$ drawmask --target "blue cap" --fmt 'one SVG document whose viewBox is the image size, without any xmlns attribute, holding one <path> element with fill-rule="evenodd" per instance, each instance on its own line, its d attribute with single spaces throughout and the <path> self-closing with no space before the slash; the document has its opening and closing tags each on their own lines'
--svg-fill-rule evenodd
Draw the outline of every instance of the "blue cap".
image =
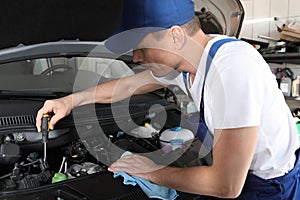
<svg viewBox="0 0 300 200">
<path fill-rule="evenodd" d="M 191 0 L 123 0 L 123 9 L 122 22 L 120 27 L 118 31 L 105 42 L 106 47 L 113 52 L 118 53 L 123 53 L 128 51 L 134 47 L 149 33 L 158 31 L 166 29 L 171 27 L 175 25 L 182 25 L 188 22 L 193 19 L 194 15 L 194 2 Z"/>
<path fill-rule="evenodd" d="M 180 127 L 175 127 L 170 129 L 170 130 L 175 132 L 179 132 L 182 128 L 179 126 Z"/>
</svg>

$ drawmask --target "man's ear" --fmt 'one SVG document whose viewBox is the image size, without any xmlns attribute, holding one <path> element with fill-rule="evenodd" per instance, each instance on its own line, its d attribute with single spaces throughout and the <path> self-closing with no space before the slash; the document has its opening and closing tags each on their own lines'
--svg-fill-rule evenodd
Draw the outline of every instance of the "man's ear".
<svg viewBox="0 0 300 200">
<path fill-rule="evenodd" d="M 181 49 L 183 46 L 185 42 L 186 38 L 184 30 L 179 26 L 174 26 L 170 28 L 171 33 L 172 37 L 173 43 L 176 49 Z"/>
</svg>

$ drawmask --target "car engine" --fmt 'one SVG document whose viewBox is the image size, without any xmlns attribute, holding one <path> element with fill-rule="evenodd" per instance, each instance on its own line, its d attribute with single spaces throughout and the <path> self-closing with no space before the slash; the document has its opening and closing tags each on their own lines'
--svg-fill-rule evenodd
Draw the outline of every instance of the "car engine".
<svg viewBox="0 0 300 200">
<path fill-rule="evenodd" d="M 165 98 L 159 98 L 155 93 L 131 98 L 129 108 L 121 103 L 113 105 L 105 105 L 99 104 L 82 106 L 74 109 L 72 114 L 61 120 L 56 126 L 54 130 L 49 131 L 49 138 L 47 146 L 47 159 L 43 159 L 43 151 L 42 134 L 35 131 L 35 115 L 25 115 L 0 117 L 0 165 L 1 169 L 0 180 L 0 192 L 20 191 L 40 188 L 46 186 L 69 182 L 94 175 L 100 176 L 109 174 L 107 167 L 119 158 L 126 151 L 142 154 L 152 159 L 157 163 L 183 167 L 206 164 L 206 159 L 198 159 L 200 145 L 189 130 L 181 111 L 177 105 L 169 102 Z M 28 107 L 37 108 L 41 105 L 34 103 Z M 145 99 L 150 100 L 145 104 Z M 125 112 L 119 112 L 124 108 Z M 120 113 L 112 113 L 116 110 Z M 186 134 L 180 135 L 180 131 Z"/>
</svg>

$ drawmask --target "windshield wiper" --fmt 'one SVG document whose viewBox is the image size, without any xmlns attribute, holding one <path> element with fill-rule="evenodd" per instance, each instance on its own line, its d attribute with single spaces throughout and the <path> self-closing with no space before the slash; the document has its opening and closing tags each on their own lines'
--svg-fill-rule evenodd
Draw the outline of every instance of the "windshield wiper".
<svg viewBox="0 0 300 200">
<path fill-rule="evenodd" d="M 69 92 L 63 92 L 45 91 L 20 91 L 4 90 L 0 90 L 0 98 L 3 97 L 17 98 L 20 97 L 27 98 L 25 97 L 31 98 L 35 97 L 42 98 L 57 98 L 65 96 L 71 93 Z"/>
</svg>

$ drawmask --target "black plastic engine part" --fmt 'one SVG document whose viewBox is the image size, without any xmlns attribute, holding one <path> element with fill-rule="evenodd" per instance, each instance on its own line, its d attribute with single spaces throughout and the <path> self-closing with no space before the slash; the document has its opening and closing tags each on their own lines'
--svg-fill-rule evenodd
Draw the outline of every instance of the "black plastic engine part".
<svg viewBox="0 0 300 200">
<path fill-rule="evenodd" d="M 11 164 L 16 163 L 21 155 L 20 147 L 16 144 L 12 143 L 5 143 L 1 145 L 0 150 L 0 164 Z"/>
</svg>

